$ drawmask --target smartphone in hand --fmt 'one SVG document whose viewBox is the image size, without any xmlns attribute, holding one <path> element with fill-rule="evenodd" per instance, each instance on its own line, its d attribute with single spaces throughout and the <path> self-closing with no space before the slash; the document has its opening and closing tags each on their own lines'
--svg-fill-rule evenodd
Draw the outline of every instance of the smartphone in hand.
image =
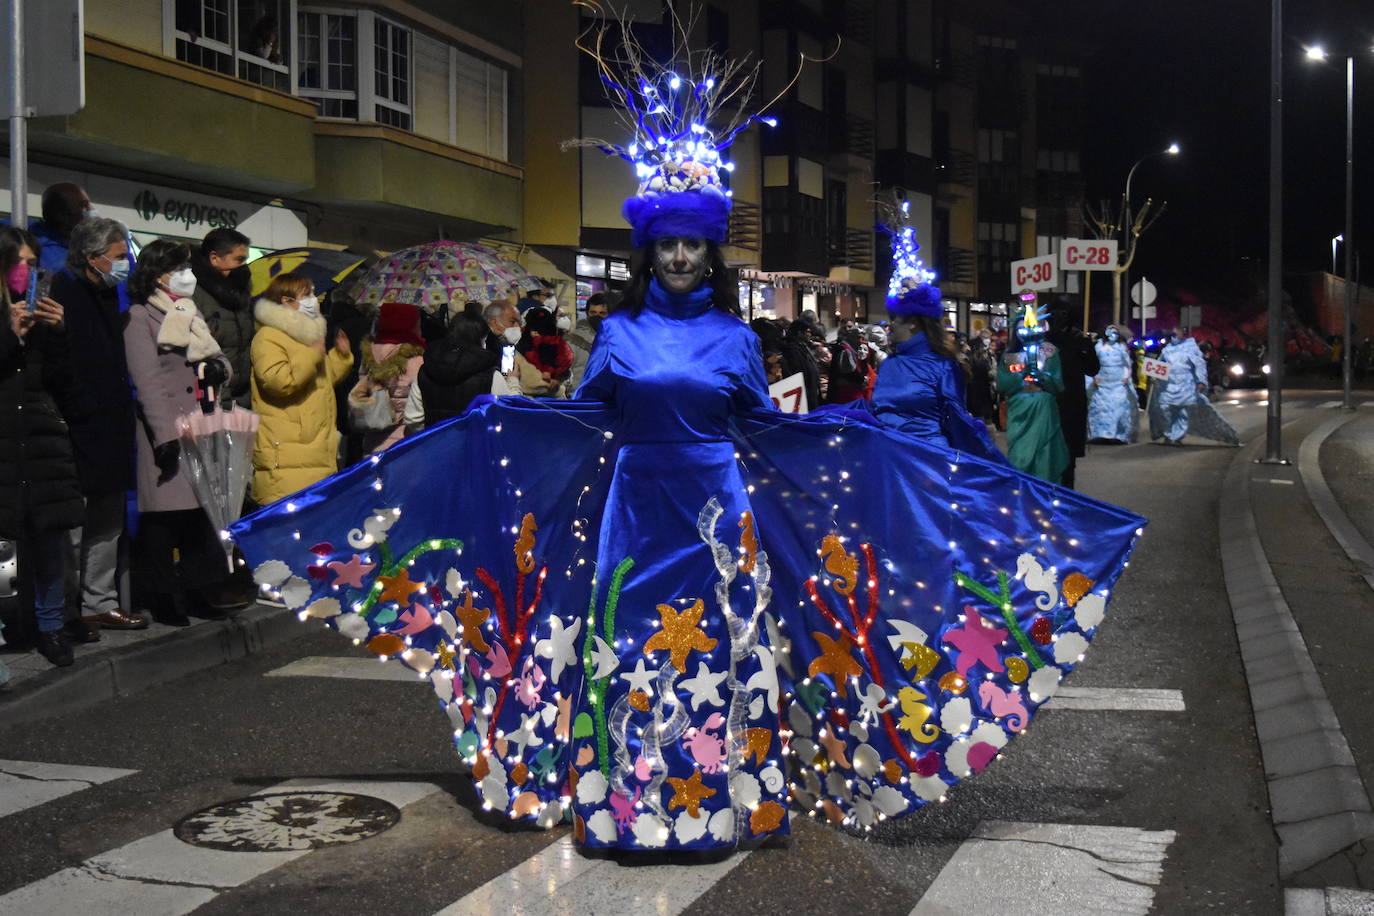
<svg viewBox="0 0 1374 916">
<path fill-rule="evenodd" d="M 40 297 L 38 289 L 38 278 L 39 271 L 35 268 L 30 267 L 29 276 L 27 289 L 25 294 L 26 306 L 26 311 L 32 313 L 36 311 L 37 304 Z"/>
</svg>

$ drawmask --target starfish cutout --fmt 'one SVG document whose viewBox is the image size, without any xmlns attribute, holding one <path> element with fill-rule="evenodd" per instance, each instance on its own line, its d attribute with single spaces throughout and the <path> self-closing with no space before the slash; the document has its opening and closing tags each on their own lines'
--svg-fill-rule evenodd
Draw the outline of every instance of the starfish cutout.
<svg viewBox="0 0 1374 916">
<path fill-rule="evenodd" d="M 701 770 L 694 770 L 690 778 L 684 779 L 668 777 L 667 782 L 672 786 L 674 793 L 667 805 L 669 812 L 678 808 L 686 808 L 689 815 L 694 818 L 701 818 L 700 805 L 701 801 L 716 794 L 717 790 L 703 785 Z"/>
<path fill-rule="evenodd" d="M 721 706 L 725 704 L 718 689 L 728 676 L 728 672 L 712 673 L 705 662 L 699 662 L 697 674 L 692 678 L 680 681 L 679 686 L 691 692 L 691 702 L 693 711 L 698 710 L 703 703 L 708 703 L 713 706 Z"/>
<path fill-rule="evenodd" d="M 851 655 L 852 645 L 850 637 L 846 634 L 841 634 L 837 639 L 832 639 L 825 634 L 815 630 L 812 635 L 822 651 L 822 655 L 813 660 L 808 668 L 809 676 L 814 677 L 822 673 L 832 675 L 836 692 L 842 697 L 847 697 L 848 677 L 862 675 L 862 668 Z"/>
<path fill-rule="evenodd" d="M 395 602 L 399 604 L 407 603 L 411 594 L 424 588 L 423 583 L 414 582 L 410 580 L 407 568 L 402 568 L 398 575 L 392 576 L 379 576 L 377 581 L 383 585 L 383 590 L 379 596 L 378 603 Z"/>
<path fill-rule="evenodd" d="M 678 614 L 670 605 L 661 604 L 657 606 L 661 619 L 662 627 L 645 642 L 643 650 L 646 655 L 659 650 L 669 650 L 671 664 L 679 671 L 684 671 L 689 653 L 695 650 L 706 652 L 712 650 L 717 644 L 717 639 L 708 637 L 698 626 L 704 612 L 704 604 L 699 598 L 694 605 Z"/>
<path fill-rule="evenodd" d="M 346 563 L 338 561 L 333 561 L 327 564 L 329 569 L 335 573 L 334 586 L 347 585 L 357 588 L 363 588 L 362 577 L 375 569 L 375 564 L 364 563 L 360 554 L 354 554 L 351 560 Z"/>
<path fill-rule="evenodd" d="M 638 690 L 650 696 L 654 693 L 653 686 L 659 672 L 647 669 L 645 661 L 641 656 L 637 661 L 634 671 L 620 674 L 619 678 L 628 682 L 630 691 Z"/>
<path fill-rule="evenodd" d="M 831 765 L 851 770 L 852 766 L 846 755 L 846 743 L 837 733 L 834 727 L 826 729 L 818 739 L 820 743 L 825 749 Z"/>
<path fill-rule="evenodd" d="M 571 626 L 565 627 L 562 619 L 555 614 L 550 616 L 550 637 L 536 641 L 535 652 L 537 656 L 552 659 L 551 676 L 554 681 L 559 680 L 565 666 L 578 663 L 579 655 L 573 646 L 581 626 L 581 618 L 575 618 Z"/>
<path fill-rule="evenodd" d="M 757 646 L 754 650 L 754 654 L 759 658 L 760 670 L 750 676 L 745 686 L 749 691 L 758 690 L 767 691 L 767 707 L 774 710 L 778 709 L 780 689 L 773 652 L 763 646 Z"/>
<path fill-rule="evenodd" d="M 595 668 L 591 680 L 600 680 L 610 676 L 619 666 L 619 660 L 616 654 L 608 644 L 600 636 L 593 636 L 594 646 L 591 655 Z"/>
<path fill-rule="evenodd" d="M 964 676 L 974 664 L 981 662 L 990 671 L 999 673 L 1005 670 L 996 648 L 1007 638 L 1008 630 L 993 625 L 985 620 L 978 611 L 971 606 L 965 606 L 965 621 L 962 627 L 946 631 L 942 641 L 954 645 L 960 652 L 955 664 L 956 671 Z"/>
<path fill-rule="evenodd" d="M 484 637 L 482 630 L 482 624 L 486 622 L 490 614 L 490 609 L 475 608 L 471 590 L 465 590 L 464 595 L 464 603 L 454 609 L 462 625 L 462 639 L 476 651 L 484 653 L 489 651 L 490 647 Z"/>
<path fill-rule="evenodd" d="M 445 642 L 440 642 L 436 647 L 435 652 L 438 659 L 438 666 L 456 672 L 455 660 L 457 656 L 452 646 Z"/>
<path fill-rule="evenodd" d="M 505 736 L 508 742 L 516 746 L 518 758 L 523 758 L 527 747 L 540 747 L 544 742 L 535 732 L 535 728 L 541 720 L 541 714 L 537 711 L 530 714 L 521 716 L 521 724 L 519 728 Z"/>
</svg>

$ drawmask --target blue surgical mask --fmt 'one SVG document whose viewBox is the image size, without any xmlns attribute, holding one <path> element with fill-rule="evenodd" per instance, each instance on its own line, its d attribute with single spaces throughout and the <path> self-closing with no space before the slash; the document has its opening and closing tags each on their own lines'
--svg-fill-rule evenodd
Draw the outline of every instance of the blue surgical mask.
<svg viewBox="0 0 1374 916">
<path fill-rule="evenodd" d="M 108 272 L 97 269 L 97 272 L 105 284 L 111 287 L 117 286 L 127 281 L 130 274 L 130 268 L 127 258 L 111 259 L 111 266 Z"/>
</svg>

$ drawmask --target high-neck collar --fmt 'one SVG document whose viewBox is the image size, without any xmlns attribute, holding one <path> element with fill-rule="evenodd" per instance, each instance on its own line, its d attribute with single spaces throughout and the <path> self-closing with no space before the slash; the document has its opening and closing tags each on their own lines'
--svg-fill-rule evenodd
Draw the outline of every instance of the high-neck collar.
<svg viewBox="0 0 1374 916">
<path fill-rule="evenodd" d="M 708 285 L 704 284 L 685 294 L 676 294 L 663 289 L 657 278 L 653 277 L 650 281 L 645 298 L 645 305 L 655 312 L 666 317 L 677 319 L 693 318 L 706 313 L 712 306 L 713 289 Z"/>
<path fill-rule="evenodd" d="M 899 355 L 912 355 L 931 351 L 931 346 L 924 333 L 918 331 L 911 337 L 895 346 L 895 353 Z"/>
</svg>

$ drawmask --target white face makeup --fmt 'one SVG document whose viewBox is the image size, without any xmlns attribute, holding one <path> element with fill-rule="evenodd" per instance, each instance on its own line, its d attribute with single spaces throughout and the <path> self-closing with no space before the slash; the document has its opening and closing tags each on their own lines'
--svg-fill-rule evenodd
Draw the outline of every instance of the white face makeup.
<svg viewBox="0 0 1374 916">
<path fill-rule="evenodd" d="M 708 266 L 708 246 L 706 240 L 701 238 L 688 238 L 666 237 L 655 240 L 653 254 L 653 270 L 661 286 L 668 292 L 679 294 L 690 292 L 702 282 Z"/>
</svg>

